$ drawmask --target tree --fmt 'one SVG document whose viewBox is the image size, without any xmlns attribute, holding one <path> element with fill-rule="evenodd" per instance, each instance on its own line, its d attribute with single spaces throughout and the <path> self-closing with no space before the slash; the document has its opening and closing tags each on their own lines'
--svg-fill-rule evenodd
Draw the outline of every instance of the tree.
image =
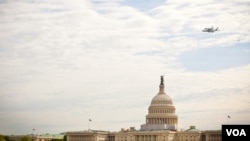
<svg viewBox="0 0 250 141">
<path fill-rule="evenodd" d="M 21 141 L 31 141 L 31 138 L 29 136 L 25 136 L 21 138 Z"/>
<path fill-rule="evenodd" d="M 0 141 L 15 141 L 12 139 L 7 135 L 0 135 Z"/>
<path fill-rule="evenodd" d="M 67 141 L 67 135 L 64 135 L 63 140 L 63 141 Z"/>
<path fill-rule="evenodd" d="M 51 141 L 63 141 L 63 139 L 51 139 Z"/>
<path fill-rule="evenodd" d="M 4 137 L 5 136 L 0 135 L 0 141 L 6 141 Z"/>
</svg>

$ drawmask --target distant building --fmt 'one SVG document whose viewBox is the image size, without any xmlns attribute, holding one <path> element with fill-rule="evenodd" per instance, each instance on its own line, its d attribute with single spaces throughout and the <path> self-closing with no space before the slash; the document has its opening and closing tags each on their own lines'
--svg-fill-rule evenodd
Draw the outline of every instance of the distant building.
<svg viewBox="0 0 250 141">
<path fill-rule="evenodd" d="M 171 99 L 165 92 L 164 87 L 164 79 L 161 75 L 161 80 L 159 88 L 159 93 L 152 99 L 151 104 L 148 109 L 148 113 L 146 116 L 146 123 L 142 125 L 140 130 L 136 130 L 132 127 L 128 130 L 123 129 L 117 132 L 99 131 L 95 130 L 83 131 L 71 132 L 67 132 L 67 141 L 221 141 L 221 130 L 203 131 L 198 130 L 195 126 L 190 126 L 190 129 L 183 131 L 178 131 L 178 117 L 175 112 L 175 108 Z"/>
<path fill-rule="evenodd" d="M 90 131 L 85 131 L 71 132 L 67 132 L 67 141 L 115 141 L 115 136 L 113 135 L 109 132 L 105 131 L 89 130 Z"/>
<path fill-rule="evenodd" d="M 11 139 L 15 141 L 21 141 L 22 138 L 26 136 L 28 136 L 31 140 L 32 141 L 51 141 L 53 139 L 63 139 L 64 135 L 62 134 L 51 134 L 39 135 L 35 135 L 29 134 L 31 135 L 15 135 L 9 136 L 10 138 Z"/>
</svg>

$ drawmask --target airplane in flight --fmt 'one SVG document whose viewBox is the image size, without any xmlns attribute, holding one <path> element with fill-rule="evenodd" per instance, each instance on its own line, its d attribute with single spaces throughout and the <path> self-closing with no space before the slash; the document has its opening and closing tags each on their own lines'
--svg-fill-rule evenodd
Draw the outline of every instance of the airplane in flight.
<svg viewBox="0 0 250 141">
<path fill-rule="evenodd" d="M 213 26 L 210 28 L 205 28 L 201 31 L 205 32 L 212 33 L 216 31 L 219 31 L 218 27 L 214 29 Z"/>
</svg>

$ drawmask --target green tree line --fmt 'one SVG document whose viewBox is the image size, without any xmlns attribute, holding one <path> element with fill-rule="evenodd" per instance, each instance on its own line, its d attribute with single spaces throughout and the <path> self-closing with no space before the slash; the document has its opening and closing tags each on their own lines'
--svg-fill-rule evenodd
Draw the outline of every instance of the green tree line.
<svg viewBox="0 0 250 141">
<path fill-rule="evenodd" d="M 10 136 L 0 135 L 0 141 L 14 141 L 8 137 Z"/>
</svg>

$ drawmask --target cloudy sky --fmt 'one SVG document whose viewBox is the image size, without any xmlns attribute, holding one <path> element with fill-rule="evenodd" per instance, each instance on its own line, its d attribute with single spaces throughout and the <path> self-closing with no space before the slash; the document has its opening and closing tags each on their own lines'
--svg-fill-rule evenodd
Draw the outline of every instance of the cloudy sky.
<svg viewBox="0 0 250 141">
<path fill-rule="evenodd" d="M 152 98 L 158 93 L 161 75 L 164 75 L 166 92 L 173 100 L 179 119 L 180 128 L 186 129 L 193 125 L 202 130 L 220 129 L 222 124 L 250 124 L 250 38 L 249 34 L 250 28 L 250 0 L 244 0 L 145 0 L 10 0 L 0 0 L 0 134 L 31 134 L 34 127 L 37 134 L 54 133 L 92 129 L 115 131 L 132 126 L 139 130 L 141 124 L 145 124 L 145 117 Z M 204 27 L 219 27 L 219 31 L 212 33 L 201 32 Z M 230 120 L 226 117 L 230 115 Z"/>
</svg>

